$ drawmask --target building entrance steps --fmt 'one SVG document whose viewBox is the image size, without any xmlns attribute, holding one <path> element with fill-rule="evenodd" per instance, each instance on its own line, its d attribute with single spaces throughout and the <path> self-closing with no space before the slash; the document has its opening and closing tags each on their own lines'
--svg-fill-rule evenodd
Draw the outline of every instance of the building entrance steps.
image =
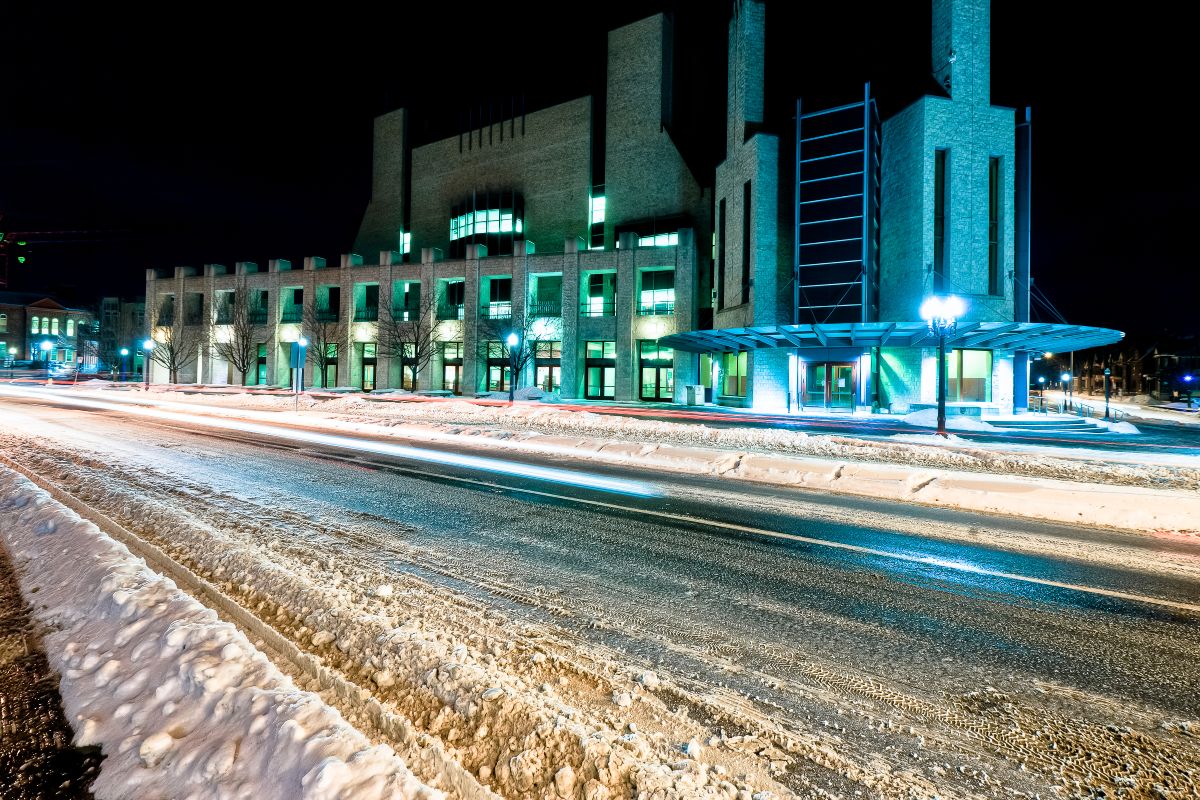
<svg viewBox="0 0 1200 800">
<path fill-rule="evenodd" d="M 986 421 L 994 427 L 1009 431 L 1040 433 L 1101 434 L 1107 434 L 1109 429 L 1086 418 L 1064 415 L 1039 415 L 1027 415 L 1010 419 L 998 419 L 990 418 Z"/>
</svg>

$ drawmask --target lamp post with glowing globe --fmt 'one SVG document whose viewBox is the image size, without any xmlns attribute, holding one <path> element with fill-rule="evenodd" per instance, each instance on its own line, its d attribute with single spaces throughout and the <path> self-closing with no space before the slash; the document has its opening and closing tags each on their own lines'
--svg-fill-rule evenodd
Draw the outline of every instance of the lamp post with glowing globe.
<svg viewBox="0 0 1200 800">
<path fill-rule="evenodd" d="M 930 333 L 938 337 L 937 416 L 937 435 L 948 437 L 946 426 L 946 396 L 947 386 L 945 340 L 948 335 L 953 335 L 956 330 L 957 320 L 965 313 L 966 307 L 963 299 L 952 296 L 933 296 L 926 299 L 920 309 L 921 316 L 928 324 Z"/>
</svg>

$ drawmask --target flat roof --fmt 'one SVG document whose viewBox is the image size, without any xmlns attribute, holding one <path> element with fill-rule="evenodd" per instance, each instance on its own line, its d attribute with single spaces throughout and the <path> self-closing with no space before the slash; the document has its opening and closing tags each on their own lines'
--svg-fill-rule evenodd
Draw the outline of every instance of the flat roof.
<svg viewBox="0 0 1200 800">
<path fill-rule="evenodd" d="M 778 325 L 676 333 L 659 340 L 660 344 L 674 349 L 695 352 L 716 352 L 769 348 L 802 349 L 897 347 L 935 346 L 937 340 L 924 322 L 870 322 L 796 325 Z M 946 337 L 946 347 L 1003 350 L 1063 352 L 1110 344 L 1120 341 L 1124 336 L 1123 332 L 1111 329 L 1076 325 L 1027 322 L 963 322 L 958 325 L 955 334 Z"/>
</svg>

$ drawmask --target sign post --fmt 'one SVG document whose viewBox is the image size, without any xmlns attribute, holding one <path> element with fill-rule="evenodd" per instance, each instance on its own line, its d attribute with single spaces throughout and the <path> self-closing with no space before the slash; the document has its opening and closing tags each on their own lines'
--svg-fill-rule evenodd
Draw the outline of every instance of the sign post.
<svg viewBox="0 0 1200 800">
<path fill-rule="evenodd" d="M 292 342 L 290 357 L 290 364 L 292 372 L 292 387 L 294 395 L 294 410 L 298 414 L 298 396 L 303 391 L 304 381 L 303 371 L 306 358 L 306 350 L 308 342 L 306 338 L 301 337 L 296 341 Z"/>
</svg>

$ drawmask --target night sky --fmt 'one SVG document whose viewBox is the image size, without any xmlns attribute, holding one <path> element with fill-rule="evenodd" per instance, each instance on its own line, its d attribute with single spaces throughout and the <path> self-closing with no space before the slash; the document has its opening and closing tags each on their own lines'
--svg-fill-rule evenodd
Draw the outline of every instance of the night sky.
<svg viewBox="0 0 1200 800">
<path fill-rule="evenodd" d="M 679 138 L 696 167 L 710 169 L 722 157 L 727 3 L 714 0 L 575 4 L 555 15 L 518 3 L 439 3 L 415 15 L 412 4 L 332 4 L 311 15 L 296 5 L 280 6 L 273 17 L 247 3 L 147 7 L 137 12 L 106 4 L 17 2 L 7 3 L 0 35 L 0 68 L 4 89 L 0 133 L 0 229 L 66 232 L 34 238 L 28 264 L 10 266 L 10 289 L 50 291 L 84 306 L 103 294 L 140 294 L 146 267 L 325 256 L 331 260 L 349 249 L 369 195 L 372 117 L 402 105 L 414 110 L 416 143 L 454 133 L 466 110 L 523 96 L 529 109 L 603 90 L 605 31 L 660 10 L 677 10 Z M 1003 0 L 993 3 L 993 103 L 1019 108 L 1032 105 L 1034 122 L 1033 271 L 1035 283 L 1070 322 L 1121 328 L 1140 341 L 1161 332 L 1195 333 L 1200 326 L 1200 278 L 1193 242 L 1200 202 L 1192 109 L 1194 43 L 1183 19 L 1134 13 L 1052 16 L 1059 4 Z M 885 119 L 930 89 L 928 2 L 809 4 L 768 0 L 768 121 L 786 125 L 797 92 L 811 103 L 846 101 L 870 78 Z"/>
</svg>

